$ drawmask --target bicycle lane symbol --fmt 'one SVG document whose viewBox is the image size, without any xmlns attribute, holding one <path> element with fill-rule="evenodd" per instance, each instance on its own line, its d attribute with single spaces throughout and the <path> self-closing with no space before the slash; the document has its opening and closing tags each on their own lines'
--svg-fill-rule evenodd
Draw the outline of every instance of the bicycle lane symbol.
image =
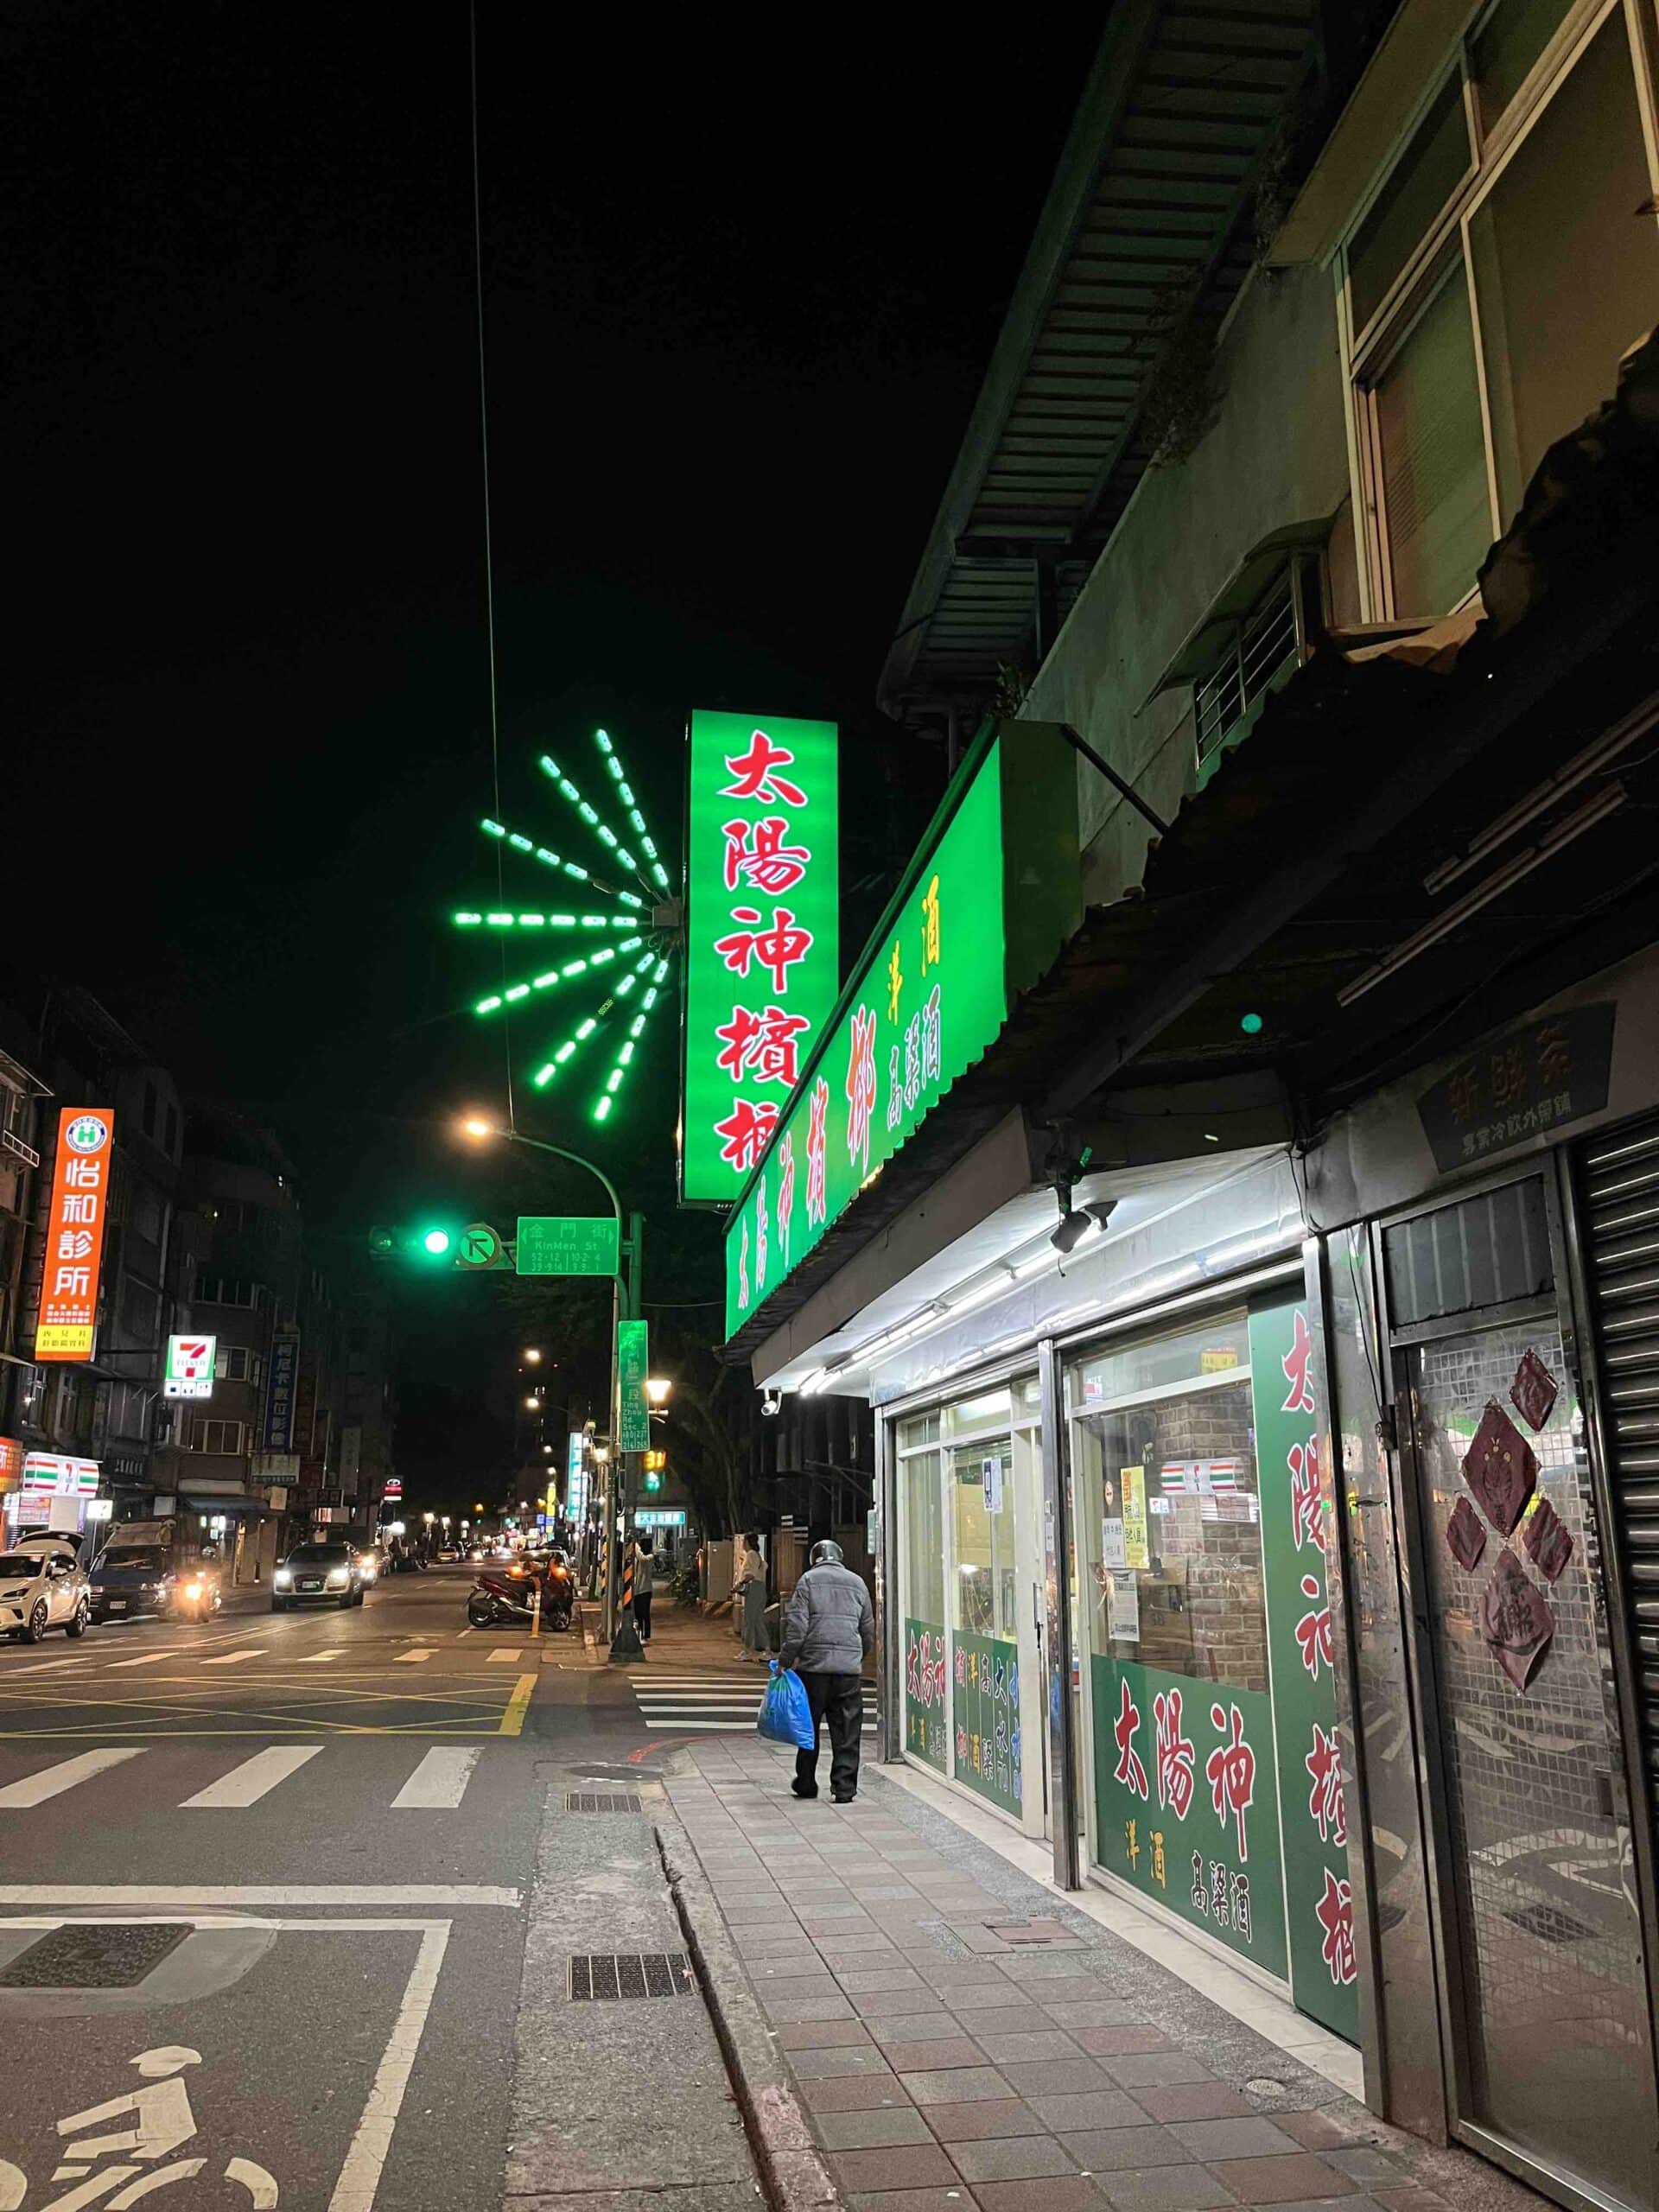
<svg viewBox="0 0 1659 2212">
<path fill-rule="evenodd" d="M 130 2062 L 141 2076 L 141 2087 L 55 2120 L 62 2155 L 46 2186 L 71 2183 L 67 2193 L 37 2202 L 34 2212 L 80 2212 L 82 2208 L 101 2203 L 110 2212 L 123 2212 L 169 2187 L 194 2179 L 211 2164 L 207 2155 L 174 2158 L 198 2133 L 183 2069 L 202 2063 L 200 2052 L 176 2044 L 146 2050 Z M 263 2164 L 233 2155 L 223 2168 L 223 2178 L 245 2190 L 253 2212 L 269 2212 L 279 2204 L 278 2183 Z M 0 2158 L 0 2212 L 18 2212 L 29 2196 L 29 2177 L 16 2164 Z M 102 2133 L 83 2133 L 123 2120 L 129 2124 Z"/>
</svg>

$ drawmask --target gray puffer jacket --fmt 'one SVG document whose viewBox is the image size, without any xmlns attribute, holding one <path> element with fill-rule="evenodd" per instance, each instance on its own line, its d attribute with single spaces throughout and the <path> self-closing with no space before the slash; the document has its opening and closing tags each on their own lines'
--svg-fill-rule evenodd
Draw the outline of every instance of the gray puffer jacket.
<svg viewBox="0 0 1659 2212">
<path fill-rule="evenodd" d="M 804 1573 L 788 1601 L 779 1659 L 782 1667 L 804 1672 L 857 1674 L 874 1642 L 874 1623 L 869 1592 L 861 1578 L 840 1563 L 827 1561 Z"/>
</svg>

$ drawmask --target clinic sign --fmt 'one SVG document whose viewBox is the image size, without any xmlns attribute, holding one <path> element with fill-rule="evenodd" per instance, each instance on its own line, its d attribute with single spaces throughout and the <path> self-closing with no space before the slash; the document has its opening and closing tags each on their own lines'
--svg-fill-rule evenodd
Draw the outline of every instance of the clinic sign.
<svg viewBox="0 0 1659 2212">
<path fill-rule="evenodd" d="M 838 981 L 838 734 L 835 723 L 694 710 L 689 731 L 681 1196 L 683 1202 L 729 1204 L 736 1199 L 766 1143 L 836 997 Z"/>
<path fill-rule="evenodd" d="M 1014 1000 L 1043 974 L 1081 918 L 1074 758 L 1054 724 L 995 725 L 971 753 L 791 1095 L 725 1232 L 727 1333 L 734 1334 L 811 1250 L 870 1179 L 911 1139 L 948 1090 L 998 1037 Z"/>
<path fill-rule="evenodd" d="M 34 1353 L 36 1362 L 86 1362 L 93 1358 L 102 1250 L 109 1196 L 114 1119 L 111 1109 L 65 1108 L 60 1110 L 48 1222 L 48 1237 Z"/>
</svg>

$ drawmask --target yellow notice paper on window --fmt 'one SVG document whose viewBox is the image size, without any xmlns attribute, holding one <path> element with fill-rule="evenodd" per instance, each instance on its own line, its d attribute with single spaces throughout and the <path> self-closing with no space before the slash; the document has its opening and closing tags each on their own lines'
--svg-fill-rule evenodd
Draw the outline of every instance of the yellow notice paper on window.
<svg viewBox="0 0 1659 2212">
<path fill-rule="evenodd" d="M 1145 1471 L 1141 1465 L 1121 1469 L 1119 1478 L 1123 1529 L 1125 1566 L 1131 1570 L 1147 1570 L 1150 1567 Z"/>
</svg>

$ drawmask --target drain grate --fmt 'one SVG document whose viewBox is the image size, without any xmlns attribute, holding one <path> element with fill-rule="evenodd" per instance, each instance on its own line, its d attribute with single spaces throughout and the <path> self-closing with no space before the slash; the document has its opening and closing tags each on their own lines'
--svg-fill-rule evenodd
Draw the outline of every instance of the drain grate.
<svg viewBox="0 0 1659 2212">
<path fill-rule="evenodd" d="M 609 2000 L 681 1996 L 691 1993 L 695 1986 L 686 1954 L 680 1953 L 575 1955 L 569 1960 L 569 1993 L 573 2000 Z"/>
<path fill-rule="evenodd" d="M 0 1988 L 117 1988 L 135 1986 L 193 1932 L 193 1923 L 124 1923 L 65 1925 L 42 1936 L 0 1970 Z"/>
<path fill-rule="evenodd" d="M 1575 1942 L 1595 1936 L 1595 1929 L 1549 1904 L 1535 1904 L 1505 1913 L 1502 1916 L 1522 1930 L 1546 1942 L 1560 1944 Z"/>
<path fill-rule="evenodd" d="M 567 1812 L 580 1814 L 624 1813 L 639 1814 L 642 1810 L 641 1801 L 637 1795 L 630 1793 L 569 1792 L 564 1799 Z"/>
<path fill-rule="evenodd" d="M 1058 1920 L 1044 1918 L 1035 1920 L 987 1919 L 981 1923 L 1003 1942 L 1011 1946 L 1082 1948 L 1078 1939 Z"/>
</svg>

